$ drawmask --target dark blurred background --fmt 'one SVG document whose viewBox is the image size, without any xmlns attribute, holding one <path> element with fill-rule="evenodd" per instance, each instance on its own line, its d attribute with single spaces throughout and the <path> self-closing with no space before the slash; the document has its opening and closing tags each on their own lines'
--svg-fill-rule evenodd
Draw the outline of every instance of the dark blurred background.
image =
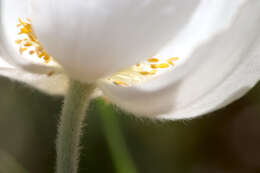
<svg viewBox="0 0 260 173">
<path fill-rule="evenodd" d="M 113 109 L 111 105 L 106 105 L 100 98 L 92 101 L 89 109 L 83 136 L 82 141 L 82 152 L 80 166 L 80 172 L 98 173 L 102 172 L 111 173 L 116 173 L 115 159 L 112 156 L 112 152 L 106 139 L 110 138 L 106 132 L 101 116 L 105 116 L 106 111 L 113 116 L 112 120 L 119 120 L 120 132 L 122 133 L 128 150 L 139 173 L 256 173 L 260 171 L 260 83 L 255 88 L 250 91 L 246 96 L 225 108 L 221 110 L 193 120 L 189 120 L 172 122 L 158 122 L 136 118 L 121 111 Z M 49 173 L 54 172 L 55 162 L 55 144 L 56 128 L 62 103 L 62 98 L 48 96 L 18 83 L 2 78 L 0 80 L 0 173 Z M 116 142 L 111 134 L 111 140 Z"/>
</svg>

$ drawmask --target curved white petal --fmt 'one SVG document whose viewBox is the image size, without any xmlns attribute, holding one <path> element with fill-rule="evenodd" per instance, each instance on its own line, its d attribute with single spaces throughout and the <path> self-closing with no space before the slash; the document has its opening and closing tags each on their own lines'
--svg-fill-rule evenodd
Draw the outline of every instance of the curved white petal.
<svg viewBox="0 0 260 173">
<path fill-rule="evenodd" d="M 164 74 L 153 80 L 133 87 L 120 87 L 101 82 L 99 84 L 106 96 L 113 102 L 122 108 L 138 115 L 154 117 L 166 119 L 172 119 L 191 118 L 214 110 L 220 108 L 242 96 L 259 81 L 260 77 L 260 1 L 256 0 L 249 0 L 238 10 L 233 10 L 235 17 L 223 23 L 222 31 L 213 37 L 209 34 L 206 40 L 202 38 L 197 40 L 198 43 L 205 43 L 200 46 L 187 50 L 191 52 L 191 55 L 185 55 L 190 57 L 185 63 L 179 66 L 174 70 Z M 183 42 L 188 41 L 193 39 L 183 37 Z M 195 29 L 194 33 L 195 37 L 200 32 Z"/>
<path fill-rule="evenodd" d="M 153 55 L 177 34 L 182 27 L 187 23 L 201 1 L 201 0 L 127 0 L 120 1 L 116 0 L 58 0 L 31 0 L 33 26 L 37 36 L 43 45 L 50 54 L 55 57 L 58 62 L 63 65 L 65 70 L 73 77 L 82 81 L 90 82 L 125 68 Z"/>
<path fill-rule="evenodd" d="M 19 50 L 18 46 L 15 42 L 18 37 L 18 30 L 17 26 L 19 18 L 24 18 L 29 17 L 28 14 L 29 11 L 28 0 L 1 0 L 0 3 L 0 56 L 6 61 L 14 66 L 17 66 L 24 69 L 24 70 L 29 71 L 35 73 L 46 73 L 51 70 L 60 71 L 60 67 L 55 64 L 49 63 L 45 63 L 38 58 L 25 54 L 21 55 L 18 50 Z"/>
<path fill-rule="evenodd" d="M 68 85 L 68 78 L 62 73 L 55 73 L 53 74 L 49 73 L 49 75 L 45 74 L 34 74 L 23 70 L 16 67 L 14 67 L 6 62 L 0 57 L 0 76 L 3 76 L 9 78 L 9 79 L 18 81 L 29 85 L 39 90 L 48 94 L 57 95 L 62 95 L 66 92 Z"/>
</svg>

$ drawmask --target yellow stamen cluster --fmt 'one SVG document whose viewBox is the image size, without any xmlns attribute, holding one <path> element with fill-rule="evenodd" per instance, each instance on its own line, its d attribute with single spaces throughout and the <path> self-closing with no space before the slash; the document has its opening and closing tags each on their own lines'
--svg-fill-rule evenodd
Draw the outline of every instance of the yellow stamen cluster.
<svg viewBox="0 0 260 173">
<path fill-rule="evenodd" d="M 123 86 L 128 86 L 126 82 L 121 81 L 117 80 L 115 80 L 112 82 L 116 85 Z"/>
<path fill-rule="evenodd" d="M 22 39 L 18 39 L 14 42 L 19 45 L 20 45 L 19 49 L 19 53 L 22 55 L 24 52 L 28 50 L 28 52 L 30 55 L 34 55 L 35 54 L 38 58 L 42 59 L 41 58 L 47 63 L 49 62 L 51 58 L 48 53 L 44 50 L 42 46 L 37 39 L 32 29 L 31 22 L 30 18 L 25 20 L 27 21 L 23 21 L 20 17 L 18 20 L 19 24 L 17 24 L 19 31 L 18 35 L 23 35 L 26 37 Z"/>
<path fill-rule="evenodd" d="M 167 63 L 162 63 L 160 64 L 151 64 L 150 67 L 154 69 L 161 68 L 168 68 L 169 66 L 169 64 Z"/>
<path fill-rule="evenodd" d="M 146 61 L 153 63 L 155 63 L 159 61 L 157 58 L 150 58 Z"/>
<path fill-rule="evenodd" d="M 127 86 L 141 82 L 149 79 L 160 72 L 162 72 L 166 70 L 170 67 L 174 67 L 175 66 L 174 62 L 180 59 L 178 57 L 174 57 L 167 59 L 159 59 L 152 57 L 151 59 L 150 57 L 147 61 L 140 63 L 136 64 L 136 65 L 131 67 L 131 68 L 121 71 L 108 79 L 110 82 L 111 80 L 113 84 L 120 86 Z"/>
<path fill-rule="evenodd" d="M 179 60 L 179 58 L 177 57 L 174 57 L 170 58 L 166 60 L 168 63 L 169 64 L 173 66 L 174 66 L 174 63 L 172 62 Z"/>
<path fill-rule="evenodd" d="M 157 71 L 156 70 L 153 70 L 149 71 L 144 71 L 138 72 L 142 75 L 152 75 L 156 74 Z"/>
</svg>

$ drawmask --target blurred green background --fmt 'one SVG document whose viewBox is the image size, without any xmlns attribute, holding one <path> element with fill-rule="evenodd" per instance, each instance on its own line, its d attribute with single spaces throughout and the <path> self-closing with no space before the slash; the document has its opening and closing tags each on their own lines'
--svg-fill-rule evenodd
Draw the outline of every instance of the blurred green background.
<svg viewBox="0 0 260 173">
<path fill-rule="evenodd" d="M 157 122 L 145 119 L 138 119 L 117 109 L 115 109 L 110 105 L 105 104 L 102 99 L 97 99 L 92 101 L 89 109 L 82 139 L 82 150 L 80 168 L 80 173 L 98 173 L 102 172 L 111 173 L 126 173 L 128 170 L 136 168 L 138 173 L 256 173 L 260 171 L 260 83 L 253 89 L 246 96 L 225 108 L 216 112 L 193 120 L 189 120 L 172 122 Z M 55 145 L 56 127 L 62 103 L 62 98 L 48 96 L 30 88 L 24 85 L 1 78 L 0 85 L 0 173 L 49 173 L 54 172 L 55 154 Z M 132 159 L 125 157 L 125 153 L 124 142 L 128 149 Z M 131 159 L 135 165 L 131 167 Z M 123 134 L 123 141 L 119 136 Z"/>
</svg>

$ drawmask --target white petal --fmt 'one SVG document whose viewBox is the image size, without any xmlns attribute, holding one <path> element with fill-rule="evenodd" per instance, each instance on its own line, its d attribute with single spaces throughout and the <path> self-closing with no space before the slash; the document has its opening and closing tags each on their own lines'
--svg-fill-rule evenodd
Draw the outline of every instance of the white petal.
<svg viewBox="0 0 260 173">
<path fill-rule="evenodd" d="M 0 3 L 0 56 L 6 61 L 14 66 L 17 66 L 31 72 L 38 73 L 46 73 L 51 70 L 60 71 L 60 67 L 55 64 L 49 63 L 50 64 L 45 63 L 37 58 L 33 58 L 32 56 L 28 56 L 28 54 L 20 55 L 18 49 L 18 45 L 14 43 L 17 39 L 18 35 L 17 23 L 18 25 L 18 18 L 24 18 L 29 17 L 28 14 L 29 11 L 28 0 L 1 0 Z"/>
<path fill-rule="evenodd" d="M 190 56 L 187 62 L 181 65 L 174 70 L 161 76 L 154 80 L 135 87 L 120 87 L 109 85 L 104 83 L 100 83 L 100 87 L 102 88 L 105 95 L 113 102 L 122 108 L 138 115 L 154 117 L 166 119 L 172 119 L 191 118 L 218 109 L 239 98 L 244 94 L 258 82 L 260 78 L 260 1 L 256 0 L 249 0 L 240 8 L 239 12 L 236 12 L 236 17 L 230 25 L 226 25 L 226 30 L 220 33 L 206 42 L 205 41 L 197 40 L 199 44 L 205 43 L 195 49 Z M 195 31 L 194 35 L 198 34 Z"/>
<path fill-rule="evenodd" d="M 94 81 L 99 78 L 120 70 L 136 63 L 139 61 L 152 56 L 178 33 L 181 28 L 189 21 L 191 16 L 201 1 L 197 0 L 125 0 L 121 1 L 115 0 L 75 0 L 31 0 L 33 26 L 37 36 L 43 45 L 50 54 L 55 57 L 58 62 L 63 65 L 65 70 L 72 76 L 83 81 Z"/>
<path fill-rule="evenodd" d="M 67 92 L 66 91 L 68 86 L 68 80 L 66 76 L 62 73 L 57 73 L 46 75 L 48 74 L 33 74 L 29 72 L 19 69 L 16 67 L 14 67 L 6 62 L 0 57 L 0 76 L 3 76 L 8 78 L 14 80 L 21 82 L 38 89 L 39 90 L 48 94 L 57 95 L 62 95 Z"/>
<path fill-rule="evenodd" d="M 8 63 L 2 58 L 1 57 L 0 55 L 0 68 L 13 68 L 13 66 L 12 66 Z"/>
</svg>

